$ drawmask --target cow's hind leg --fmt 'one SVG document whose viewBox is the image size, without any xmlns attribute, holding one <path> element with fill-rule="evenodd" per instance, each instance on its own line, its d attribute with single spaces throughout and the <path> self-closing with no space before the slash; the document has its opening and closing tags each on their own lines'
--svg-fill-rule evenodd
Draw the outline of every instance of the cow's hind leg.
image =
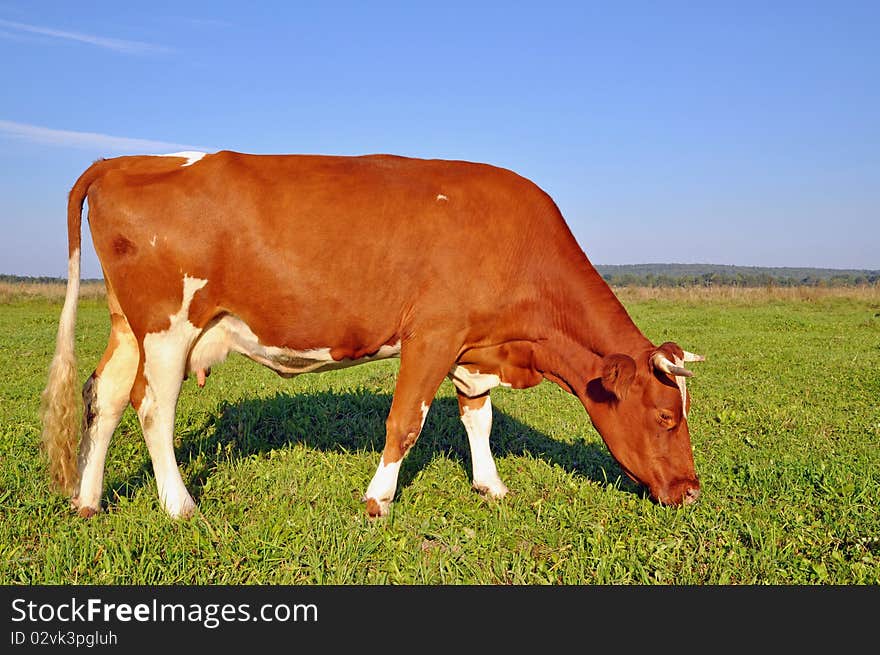
<svg viewBox="0 0 880 655">
<path fill-rule="evenodd" d="M 418 438 L 425 421 L 431 403 L 456 354 L 435 345 L 431 345 L 423 341 L 408 342 L 402 347 L 400 369 L 391 408 L 386 423 L 386 440 L 382 458 L 364 496 L 368 514 L 373 517 L 387 515 L 396 490 L 398 475 L 402 459 Z"/>
<path fill-rule="evenodd" d="M 500 498 L 506 495 L 508 490 L 498 475 L 495 463 L 491 453 L 489 440 L 492 426 L 492 406 L 489 393 L 473 398 L 468 397 L 459 391 L 457 395 L 461 420 L 465 427 L 467 434 L 471 453 L 473 477 L 473 487 L 482 494 L 492 498 Z"/>
<path fill-rule="evenodd" d="M 173 518 L 187 518 L 194 512 L 196 505 L 185 486 L 176 461 L 173 442 L 176 407 L 184 374 L 187 356 L 198 331 L 190 325 L 188 330 L 171 330 L 166 333 L 148 334 L 141 343 L 142 366 L 139 370 L 132 392 L 132 403 L 136 408 L 153 466 L 159 499 L 167 513 Z"/>
<path fill-rule="evenodd" d="M 120 313 L 113 313 L 111 308 L 111 332 L 107 347 L 98 366 L 83 386 L 84 409 L 83 413 L 81 439 L 78 456 L 79 486 L 71 501 L 72 505 L 84 517 L 92 516 L 100 510 L 106 455 L 110 440 L 126 407 L 138 367 L 139 353 L 137 342 L 124 316 Z"/>
</svg>

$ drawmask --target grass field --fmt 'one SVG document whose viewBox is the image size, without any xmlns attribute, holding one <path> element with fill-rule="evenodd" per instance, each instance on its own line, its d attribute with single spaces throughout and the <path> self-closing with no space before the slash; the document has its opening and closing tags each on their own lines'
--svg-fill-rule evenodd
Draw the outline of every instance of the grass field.
<svg viewBox="0 0 880 655">
<path fill-rule="evenodd" d="M 128 409 L 110 447 L 105 484 L 105 512 L 88 521 L 74 516 L 65 499 L 50 491 L 39 447 L 38 405 L 54 343 L 62 291 L 44 286 L 23 290 L 12 285 L 0 291 L 0 584 L 376 584 L 879 584 L 880 568 L 880 289 L 757 289 L 621 289 L 620 296 L 638 325 L 656 343 L 671 339 L 708 359 L 692 366 L 690 426 L 703 493 L 699 503 L 681 510 L 657 506 L 624 477 L 576 400 L 548 382 L 527 391 L 494 390 L 493 448 L 501 476 L 512 492 L 503 501 L 486 501 L 470 489 L 469 455 L 451 384 L 444 382 L 421 437 L 405 462 L 390 517 L 368 520 L 360 498 L 378 463 L 397 365 L 394 360 L 285 381 L 237 355 L 213 371 L 204 390 L 188 379 L 181 394 L 177 422 L 178 462 L 201 511 L 188 521 L 171 522 L 159 507 L 147 451 L 133 410 Z M 80 303 L 76 345 L 83 382 L 96 365 L 110 327 L 100 291 L 91 290 Z"/>
</svg>

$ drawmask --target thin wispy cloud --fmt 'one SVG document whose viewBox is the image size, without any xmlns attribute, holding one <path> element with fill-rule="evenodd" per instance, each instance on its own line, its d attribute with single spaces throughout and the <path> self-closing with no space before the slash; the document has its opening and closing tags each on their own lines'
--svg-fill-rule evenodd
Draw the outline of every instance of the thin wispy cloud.
<svg viewBox="0 0 880 655">
<path fill-rule="evenodd" d="M 184 151 L 214 151 L 216 148 L 146 139 L 123 137 L 91 132 L 61 130 L 4 120 L 0 120 L 0 135 L 38 144 L 62 147 L 99 151 L 103 154 L 142 154 Z"/>
<path fill-rule="evenodd" d="M 167 54 L 173 52 L 172 48 L 155 44 L 137 41 L 119 39 L 63 30 L 0 19 L 0 27 L 9 30 L 87 44 L 127 54 Z"/>
</svg>

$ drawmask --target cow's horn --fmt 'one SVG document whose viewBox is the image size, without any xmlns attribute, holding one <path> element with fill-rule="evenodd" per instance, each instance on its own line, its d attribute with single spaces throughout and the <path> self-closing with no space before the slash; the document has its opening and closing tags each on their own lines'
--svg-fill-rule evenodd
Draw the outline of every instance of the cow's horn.
<svg viewBox="0 0 880 655">
<path fill-rule="evenodd" d="M 693 372 L 675 364 L 664 355 L 659 352 L 654 354 L 651 360 L 653 366 L 657 369 L 670 375 L 677 376 L 690 377 L 694 375 Z"/>
<path fill-rule="evenodd" d="M 705 357 L 701 355 L 693 353 L 687 351 L 683 351 L 683 362 L 698 362 L 705 361 Z"/>
</svg>

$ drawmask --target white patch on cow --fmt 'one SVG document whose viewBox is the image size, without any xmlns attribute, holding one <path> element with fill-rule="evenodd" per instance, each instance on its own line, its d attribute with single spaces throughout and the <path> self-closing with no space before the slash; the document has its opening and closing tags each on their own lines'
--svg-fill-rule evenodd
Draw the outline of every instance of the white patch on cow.
<svg viewBox="0 0 880 655">
<path fill-rule="evenodd" d="M 137 342 L 130 329 L 114 331 L 118 342 L 100 374 L 90 379 L 87 383 L 92 385 L 92 403 L 90 408 L 93 418 L 88 424 L 88 429 L 83 431 L 78 456 L 78 466 L 80 473 L 80 485 L 73 501 L 78 509 L 90 508 L 96 510 L 100 507 L 100 500 L 103 489 L 103 479 L 107 450 L 113 433 L 129 401 L 129 396 L 139 363 L 139 352 Z"/>
<path fill-rule="evenodd" d="M 201 160 L 208 153 L 196 151 L 183 151 L 179 152 L 159 155 L 154 156 L 172 157 L 185 158 L 187 161 L 180 167 L 187 167 Z"/>
<path fill-rule="evenodd" d="M 333 358 L 329 347 L 299 350 L 263 344 L 246 323 L 233 314 L 225 314 L 208 324 L 196 341 L 189 356 L 187 371 L 191 373 L 206 369 L 225 360 L 230 352 L 237 352 L 285 376 L 336 369 L 399 356 L 400 352 L 400 341 L 390 345 L 383 345 L 373 354 L 357 359 L 344 358 L 338 361 Z"/>
<path fill-rule="evenodd" d="M 422 402 L 421 409 L 422 416 L 420 430 L 423 428 L 427 417 L 430 406 L 428 403 Z"/>
<path fill-rule="evenodd" d="M 438 194 L 436 197 L 436 200 L 439 201 L 448 201 L 448 197 L 446 195 L 442 194 Z"/>
<path fill-rule="evenodd" d="M 496 374 L 483 374 L 478 372 L 472 372 L 463 366 L 454 366 L 448 375 L 450 379 L 459 391 L 469 397 L 474 397 L 479 396 L 498 386 L 511 387 L 509 383 L 502 382 L 501 378 Z"/>
<path fill-rule="evenodd" d="M 154 234 L 150 240 L 150 245 L 153 247 L 155 247 L 157 242 L 158 235 L 156 234 Z"/>
<path fill-rule="evenodd" d="M 396 462 L 386 463 L 383 457 L 368 487 L 364 496 L 364 501 L 371 499 L 375 500 L 379 505 L 381 517 L 387 515 L 392 500 L 396 490 L 398 475 L 402 459 Z"/>
<path fill-rule="evenodd" d="M 183 279 L 183 296 L 180 309 L 169 317 L 170 324 L 168 328 L 160 332 L 146 334 L 143 341 L 144 359 L 145 394 L 138 412 L 153 465 L 160 500 L 168 513 L 174 518 L 188 516 L 195 508 L 195 504 L 185 487 L 175 458 L 173 445 L 175 410 L 189 350 L 201 331 L 189 321 L 189 310 L 194 294 L 207 284 L 207 280 L 185 275 Z"/>
<path fill-rule="evenodd" d="M 466 406 L 460 418 L 466 429 L 472 457 L 473 487 L 478 490 L 493 498 L 501 498 L 507 494 L 508 490 L 498 475 L 495 463 L 490 450 L 490 436 L 492 424 L 492 407 L 490 398 L 487 394 L 484 404 L 476 410 Z"/>
</svg>

